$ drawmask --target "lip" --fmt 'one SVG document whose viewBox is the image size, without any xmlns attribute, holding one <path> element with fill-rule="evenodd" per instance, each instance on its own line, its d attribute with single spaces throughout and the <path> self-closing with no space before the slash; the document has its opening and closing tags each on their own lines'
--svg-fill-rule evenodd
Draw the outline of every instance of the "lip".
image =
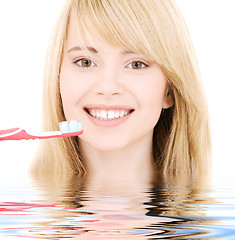
<svg viewBox="0 0 235 240">
<path fill-rule="evenodd" d="M 121 124 L 128 120 L 135 110 L 133 107 L 126 106 L 120 105 L 87 105 L 83 107 L 83 109 L 86 115 L 92 123 L 98 126 L 107 127 L 113 127 Z M 96 118 L 92 116 L 88 113 L 87 109 L 108 110 L 120 110 L 129 111 L 131 112 L 127 115 L 123 117 L 115 119 L 109 120 L 110 119 L 105 120 L 101 120 Z"/>
<path fill-rule="evenodd" d="M 85 109 L 98 109 L 111 110 L 116 109 L 131 110 L 129 109 L 134 110 L 134 108 L 130 106 L 122 105 L 107 105 L 101 104 L 97 105 L 91 104 L 90 105 L 86 105 L 82 108 Z"/>
</svg>

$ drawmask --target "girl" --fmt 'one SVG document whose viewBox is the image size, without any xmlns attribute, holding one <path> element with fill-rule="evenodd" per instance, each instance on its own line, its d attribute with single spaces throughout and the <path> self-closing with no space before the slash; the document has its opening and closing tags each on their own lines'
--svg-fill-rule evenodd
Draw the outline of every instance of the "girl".
<svg viewBox="0 0 235 240">
<path fill-rule="evenodd" d="M 40 153 L 33 167 L 33 173 L 38 174 L 48 173 L 56 175 L 74 173 L 80 173 L 105 174 L 109 177 L 120 176 L 124 179 L 133 173 L 140 178 L 147 178 L 156 172 L 176 174 L 199 174 L 209 169 L 210 140 L 207 109 L 200 82 L 199 70 L 189 34 L 183 18 L 173 0 L 67 0 L 59 19 L 50 45 L 46 64 L 43 95 L 44 117 L 43 122 L 44 130 L 57 130 L 60 121 L 82 120 L 84 133 L 80 137 L 62 138 L 46 140 L 42 143 Z"/>
</svg>

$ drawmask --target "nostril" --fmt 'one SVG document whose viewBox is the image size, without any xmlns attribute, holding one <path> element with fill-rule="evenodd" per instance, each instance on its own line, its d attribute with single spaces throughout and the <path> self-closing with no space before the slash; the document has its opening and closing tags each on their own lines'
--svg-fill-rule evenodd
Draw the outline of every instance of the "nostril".
<svg viewBox="0 0 235 240">
<path fill-rule="evenodd" d="M 102 91 L 97 91 L 96 94 L 101 95 L 105 95 L 109 96 L 120 95 L 121 93 L 122 92 L 118 92 L 116 91 L 117 92 L 104 91 L 100 92 Z"/>
<path fill-rule="evenodd" d="M 120 92 L 116 92 L 112 93 L 112 95 L 118 95 L 119 93 Z"/>
</svg>

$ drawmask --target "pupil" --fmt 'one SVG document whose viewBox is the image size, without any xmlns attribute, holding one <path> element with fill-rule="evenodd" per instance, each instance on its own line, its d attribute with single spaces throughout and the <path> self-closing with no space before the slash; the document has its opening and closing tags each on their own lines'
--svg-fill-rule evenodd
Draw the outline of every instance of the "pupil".
<svg viewBox="0 0 235 240">
<path fill-rule="evenodd" d="M 83 60 L 82 64 L 84 65 L 82 66 L 89 67 L 91 64 L 92 63 L 88 60 Z"/>
<path fill-rule="evenodd" d="M 139 62 L 134 62 L 133 64 L 133 68 L 137 69 L 141 67 L 141 63 Z"/>
</svg>

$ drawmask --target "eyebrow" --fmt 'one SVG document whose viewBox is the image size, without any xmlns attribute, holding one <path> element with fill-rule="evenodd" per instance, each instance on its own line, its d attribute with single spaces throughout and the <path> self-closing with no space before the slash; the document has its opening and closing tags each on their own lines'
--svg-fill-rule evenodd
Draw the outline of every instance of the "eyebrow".
<svg viewBox="0 0 235 240">
<path fill-rule="evenodd" d="M 100 52 L 99 51 L 93 47 L 90 47 L 82 48 L 79 46 L 76 46 L 72 47 L 72 48 L 68 50 L 68 54 L 69 53 L 73 51 L 80 51 L 88 49 L 89 51 L 96 54 Z M 136 54 L 136 52 L 129 50 L 124 50 L 122 51 L 121 52 L 122 55 Z"/>
<path fill-rule="evenodd" d="M 76 47 L 72 47 L 72 48 L 68 50 L 68 54 L 69 53 L 73 51 L 81 51 L 87 49 L 91 52 L 94 53 L 98 53 L 98 49 L 97 51 L 94 47 L 81 48 L 80 46 L 74 46 Z"/>
<path fill-rule="evenodd" d="M 120 53 L 123 55 L 136 54 L 138 53 L 130 50 L 124 50 Z"/>
</svg>

